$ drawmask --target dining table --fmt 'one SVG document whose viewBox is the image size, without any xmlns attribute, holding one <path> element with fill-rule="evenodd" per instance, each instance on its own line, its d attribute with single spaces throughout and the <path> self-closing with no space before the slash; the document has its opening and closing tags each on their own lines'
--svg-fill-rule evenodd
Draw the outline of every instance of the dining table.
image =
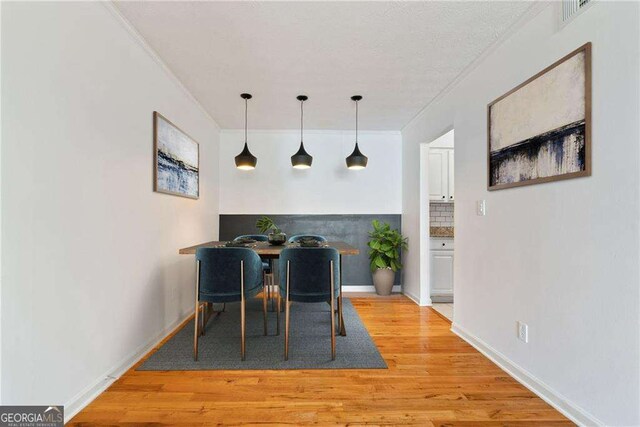
<svg viewBox="0 0 640 427">
<path fill-rule="evenodd" d="M 286 243 L 282 245 L 272 245 L 267 242 L 255 241 L 257 242 L 249 243 L 244 246 L 251 249 L 263 258 L 272 259 L 278 259 L 282 250 L 286 248 L 300 247 L 300 243 Z M 321 244 L 321 247 L 327 247 L 334 248 L 339 252 L 340 266 L 339 270 L 340 274 L 340 283 L 339 296 L 340 304 L 342 304 L 342 260 L 343 256 L 353 256 L 361 254 L 359 249 L 345 242 L 339 241 L 329 241 Z M 229 241 L 211 241 L 179 249 L 179 254 L 184 255 L 195 255 L 197 250 L 201 248 L 205 248 L 224 247 Z M 346 330 L 341 309 L 340 312 L 340 335 L 346 336 Z"/>
</svg>

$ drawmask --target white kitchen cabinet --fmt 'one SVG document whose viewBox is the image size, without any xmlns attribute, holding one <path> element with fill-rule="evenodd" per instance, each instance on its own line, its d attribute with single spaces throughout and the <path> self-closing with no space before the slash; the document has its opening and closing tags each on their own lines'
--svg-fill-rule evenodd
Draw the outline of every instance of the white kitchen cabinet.
<svg viewBox="0 0 640 427">
<path fill-rule="evenodd" d="M 428 168 L 429 180 L 429 197 L 430 201 L 447 202 L 453 202 L 454 198 L 454 153 L 453 149 L 445 148 L 434 148 L 429 150 L 429 164 Z"/>
<path fill-rule="evenodd" d="M 431 238 L 430 263 L 430 291 L 432 302 L 453 302 L 453 297 L 454 271 L 453 267 L 454 261 L 453 239 L 449 238 Z"/>
<path fill-rule="evenodd" d="M 429 149 L 429 156 L 428 175 L 429 183 L 429 199 L 432 201 L 446 201 L 447 193 L 447 151 L 443 149 Z"/>
</svg>

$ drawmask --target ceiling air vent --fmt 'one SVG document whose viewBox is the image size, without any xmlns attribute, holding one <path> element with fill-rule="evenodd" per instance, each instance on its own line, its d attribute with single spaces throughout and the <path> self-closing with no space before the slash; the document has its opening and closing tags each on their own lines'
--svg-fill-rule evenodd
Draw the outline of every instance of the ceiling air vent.
<svg viewBox="0 0 640 427">
<path fill-rule="evenodd" d="M 572 19 L 586 8 L 586 7 L 595 0 L 562 0 L 561 4 L 562 6 L 562 15 L 561 17 L 562 23 L 566 23 Z"/>
</svg>

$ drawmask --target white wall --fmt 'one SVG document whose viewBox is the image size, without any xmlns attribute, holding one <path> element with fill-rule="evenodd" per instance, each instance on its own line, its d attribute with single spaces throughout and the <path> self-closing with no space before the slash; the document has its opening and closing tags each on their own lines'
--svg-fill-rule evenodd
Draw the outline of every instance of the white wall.
<svg viewBox="0 0 640 427">
<path fill-rule="evenodd" d="M 218 237 L 218 127 L 104 4 L 96 3 L 2 3 L 2 248 L 2 398 L 4 404 L 65 404 L 67 413 L 72 412 L 112 374 L 193 310 L 194 260 L 177 255 L 178 248 Z M 201 197 L 197 201 L 153 192 L 152 112 L 156 109 L 201 143 Z"/>
<path fill-rule="evenodd" d="M 344 159 L 354 150 L 354 133 L 347 131 L 305 131 L 305 148 L 313 157 L 312 168 L 304 170 L 292 169 L 290 158 L 298 149 L 300 142 L 300 131 L 249 131 L 249 148 L 258 159 L 257 168 L 251 171 L 236 170 L 234 158 L 242 150 L 244 138 L 243 131 L 222 131 L 220 149 L 220 214 L 400 214 L 402 209 L 401 178 L 401 136 L 399 132 L 359 132 L 359 145 L 362 152 L 369 158 L 367 167 L 363 170 L 348 170 Z"/>
<path fill-rule="evenodd" d="M 403 230 L 408 236 L 419 230 L 419 145 L 455 127 L 456 167 L 456 210 L 455 309 L 454 330 L 512 369 L 568 413 L 586 424 L 640 425 L 640 393 L 639 196 L 639 53 L 640 3 L 597 2 L 562 30 L 558 32 L 556 5 L 550 5 L 514 33 L 403 130 Z M 593 173 L 591 177 L 492 192 L 486 191 L 486 104 L 589 40 L 593 43 Z M 420 263 L 417 251 L 407 253 L 404 287 L 419 287 Z M 516 340 L 516 320 L 529 323 L 529 344 Z M 475 201 L 487 199 L 487 217 L 475 216 Z"/>
</svg>

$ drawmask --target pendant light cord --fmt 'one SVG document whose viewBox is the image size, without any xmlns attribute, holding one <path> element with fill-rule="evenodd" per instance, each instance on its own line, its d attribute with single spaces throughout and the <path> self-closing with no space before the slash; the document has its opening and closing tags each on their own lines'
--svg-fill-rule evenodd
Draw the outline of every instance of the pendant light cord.
<svg viewBox="0 0 640 427">
<path fill-rule="evenodd" d="M 304 116 L 303 106 L 304 100 L 301 100 L 301 145 L 303 142 L 303 114 Z"/>
<path fill-rule="evenodd" d="M 247 112 L 248 108 L 248 99 L 245 99 L 245 145 L 247 142 L 247 120 L 248 116 Z"/>
<path fill-rule="evenodd" d="M 356 123 L 355 132 L 356 132 L 355 136 L 356 144 L 358 143 L 358 102 L 356 99 Z"/>
</svg>

